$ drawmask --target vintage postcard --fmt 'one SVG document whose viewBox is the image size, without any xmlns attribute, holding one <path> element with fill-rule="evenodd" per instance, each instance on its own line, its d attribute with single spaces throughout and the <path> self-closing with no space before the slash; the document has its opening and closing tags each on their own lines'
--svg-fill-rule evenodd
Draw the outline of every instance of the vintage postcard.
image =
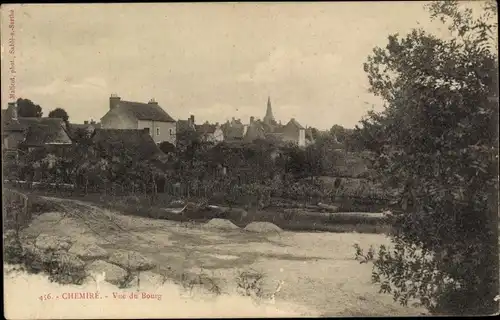
<svg viewBox="0 0 500 320">
<path fill-rule="evenodd" d="M 29 4 L 1 5 L 1 92 L 4 314 L 6 319 L 137 319 L 142 318 L 311 317 L 461 315 L 497 315 L 499 292 L 498 149 L 498 39 L 496 1 L 446 1 L 348 2 Z"/>
</svg>

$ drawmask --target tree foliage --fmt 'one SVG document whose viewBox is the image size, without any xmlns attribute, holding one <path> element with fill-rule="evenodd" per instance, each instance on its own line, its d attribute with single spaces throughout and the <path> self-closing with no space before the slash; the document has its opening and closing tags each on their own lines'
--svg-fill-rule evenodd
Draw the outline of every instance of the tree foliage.
<svg viewBox="0 0 500 320">
<path fill-rule="evenodd" d="M 345 128 L 339 125 L 333 125 L 330 130 L 329 133 L 337 139 L 337 141 L 342 142 L 346 139 L 347 133 Z"/>
<path fill-rule="evenodd" d="M 67 113 L 64 109 L 60 108 L 57 108 L 49 112 L 48 117 L 53 118 L 59 118 L 66 122 L 69 120 L 69 117 Z"/>
<path fill-rule="evenodd" d="M 159 145 L 160 150 L 166 154 L 174 153 L 176 150 L 176 146 L 171 143 L 167 141 L 163 141 L 165 142 L 161 142 Z"/>
<path fill-rule="evenodd" d="M 381 284 L 381 291 L 392 293 L 395 300 L 405 304 L 415 297 L 432 312 L 451 314 L 492 314 L 499 310 L 494 298 L 498 293 L 498 224 L 497 207 L 498 181 L 497 177 L 498 141 L 496 122 L 498 118 L 498 69 L 497 54 L 490 36 L 496 31 L 496 25 L 489 20 L 491 7 L 487 8 L 479 18 L 474 18 L 470 9 L 462 10 L 456 1 L 435 2 L 428 6 L 431 16 L 449 24 L 453 37 L 447 40 L 439 38 L 420 29 L 414 30 L 406 36 L 390 35 L 385 48 L 376 47 L 364 65 L 373 93 L 383 98 L 386 104 L 382 112 L 369 112 L 356 129 L 356 139 L 375 154 L 374 166 L 386 185 L 401 190 L 401 211 L 394 214 L 393 251 L 381 246 L 374 265 L 373 280 Z"/>
<path fill-rule="evenodd" d="M 17 100 L 18 116 L 21 117 L 42 117 L 43 111 L 42 113 L 42 109 L 40 106 L 29 99 L 18 98 Z"/>
</svg>

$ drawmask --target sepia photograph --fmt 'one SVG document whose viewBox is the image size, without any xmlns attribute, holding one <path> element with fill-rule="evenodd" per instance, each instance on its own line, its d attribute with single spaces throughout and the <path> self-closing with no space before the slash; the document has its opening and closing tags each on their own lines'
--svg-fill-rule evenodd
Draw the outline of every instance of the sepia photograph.
<svg viewBox="0 0 500 320">
<path fill-rule="evenodd" d="M 4 319 L 95 319 L 459 316 L 498 315 L 500 302 L 499 141 L 498 6 L 493 0 L 390 1 L 24 4 L 1 4 L 1 99 Z"/>
</svg>

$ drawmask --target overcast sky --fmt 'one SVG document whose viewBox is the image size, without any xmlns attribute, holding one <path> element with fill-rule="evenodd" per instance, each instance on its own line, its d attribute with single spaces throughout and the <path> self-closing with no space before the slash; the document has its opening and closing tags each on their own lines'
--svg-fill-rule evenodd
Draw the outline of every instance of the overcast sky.
<svg viewBox="0 0 500 320">
<path fill-rule="evenodd" d="M 303 125 L 325 129 L 337 124 L 352 128 L 373 105 L 380 110 L 380 101 L 367 91 L 368 83 L 362 65 L 375 46 L 385 46 L 388 35 L 397 32 L 404 34 L 418 25 L 440 35 L 447 31 L 439 22 L 431 22 L 421 2 L 412 2 L 240 3 L 153 4 L 29 5 L 14 6 L 16 87 L 16 97 L 28 98 L 42 106 L 44 115 L 58 106 L 68 111 L 71 122 L 79 123 L 91 119 L 99 120 L 109 109 L 109 95 L 114 92 L 126 100 L 147 102 L 153 96 L 174 119 L 185 119 L 194 113 L 197 121 L 223 122 L 236 116 L 246 122 L 251 115 L 261 119 L 265 113 L 267 97 L 271 96 L 275 117 L 285 123 L 293 116 Z M 2 10 L 2 32 L 8 31 L 8 10 Z M 7 81 L 2 81 L 2 108 L 6 106 Z M 7 40 L 3 40 L 2 64 L 8 60 Z M 2 79 L 9 77 L 8 66 L 3 64 Z"/>
</svg>

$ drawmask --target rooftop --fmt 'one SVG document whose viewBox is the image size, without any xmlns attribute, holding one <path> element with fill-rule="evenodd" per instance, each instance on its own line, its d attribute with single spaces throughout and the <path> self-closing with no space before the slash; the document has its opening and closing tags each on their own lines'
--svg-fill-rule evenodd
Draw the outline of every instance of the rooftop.
<svg viewBox="0 0 500 320">
<path fill-rule="evenodd" d="M 148 133 L 142 130 L 128 129 L 96 129 L 93 139 L 97 146 L 101 148 L 103 151 L 111 154 L 115 152 L 120 152 L 124 149 L 128 151 L 133 155 L 141 159 L 151 159 L 163 154 L 159 148 Z"/>
<path fill-rule="evenodd" d="M 73 144 L 65 128 L 65 124 L 63 120 L 59 118 L 48 118 L 26 117 L 19 117 L 18 120 L 21 127 L 25 130 L 26 134 L 25 138 L 22 144 L 26 146 L 60 145 L 63 144 Z"/>
<path fill-rule="evenodd" d="M 115 110 L 123 111 L 133 116 L 139 120 L 147 120 L 167 122 L 175 122 L 175 120 L 156 103 L 147 103 L 128 101 L 120 100 L 116 107 L 112 109 L 108 112 L 118 112 Z"/>
</svg>

